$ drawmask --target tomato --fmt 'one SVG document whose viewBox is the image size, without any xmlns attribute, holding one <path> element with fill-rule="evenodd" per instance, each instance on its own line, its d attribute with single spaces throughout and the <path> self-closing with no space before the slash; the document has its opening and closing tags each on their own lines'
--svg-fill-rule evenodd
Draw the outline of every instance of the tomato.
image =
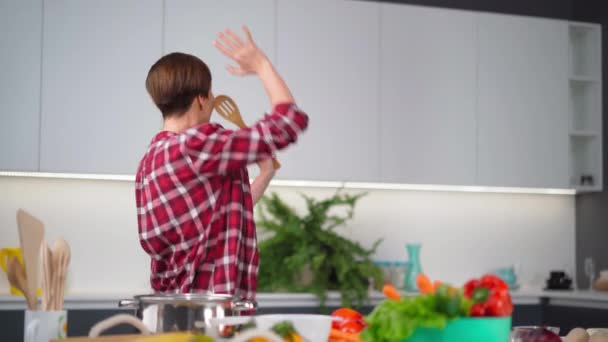
<svg viewBox="0 0 608 342">
<path fill-rule="evenodd" d="M 336 320 L 332 322 L 332 328 L 347 333 L 358 333 L 364 329 L 367 325 L 364 320 L 363 315 L 356 311 L 348 308 L 341 308 L 334 311 L 331 315 L 333 317 L 338 317 L 342 320 Z"/>
<path fill-rule="evenodd" d="M 338 317 L 342 318 L 346 320 L 363 320 L 363 315 L 355 310 L 348 308 L 340 308 L 336 310 L 330 314 L 334 317 Z"/>
<path fill-rule="evenodd" d="M 348 321 L 340 326 L 339 330 L 346 333 L 352 334 L 356 334 L 360 332 L 364 329 L 366 328 L 366 324 L 362 321 Z"/>
</svg>

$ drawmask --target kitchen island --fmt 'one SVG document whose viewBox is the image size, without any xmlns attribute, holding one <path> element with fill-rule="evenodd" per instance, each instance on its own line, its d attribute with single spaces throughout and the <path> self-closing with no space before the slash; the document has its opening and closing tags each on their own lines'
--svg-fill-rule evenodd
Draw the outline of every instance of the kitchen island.
<svg viewBox="0 0 608 342">
<path fill-rule="evenodd" d="M 539 305 L 543 304 L 554 306 L 576 307 L 608 310 L 608 293 L 584 290 L 558 291 L 550 291 L 538 289 L 521 289 L 511 291 L 512 298 L 514 305 Z M 122 299 L 130 299 L 134 294 L 126 293 L 83 293 L 70 295 L 65 298 L 65 305 L 68 310 L 91 310 L 118 309 L 118 302 Z M 320 303 L 315 295 L 308 293 L 259 293 L 257 299 L 260 309 L 306 308 L 319 309 Z M 22 297 L 3 294 L 0 298 L 0 311 L 13 310 L 24 310 L 26 305 Z M 330 292 L 325 306 L 332 307 L 341 306 L 340 295 L 336 292 Z M 385 299 L 381 292 L 371 292 L 367 306 L 373 307 Z M 406 297 L 418 294 L 405 292 Z"/>
<path fill-rule="evenodd" d="M 566 332 L 577 326 L 589 327 L 608 327 L 608 293 L 581 290 L 567 291 L 549 291 L 538 289 L 521 289 L 512 292 L 512 299 L 515 306 L 513 317 L 513 325 L 548 325 L 557 326 Z M 68 336 L 86 335 L 93 324 L 114 314 L 133 311 L 129 308 L 118 308 L 118 301 L 130 298 L 134 294 L 122 293 L 90 294 L 69 294 L 65 300 L 65 306 L 68 311 Z M 260 293 L 257 298 L 259 307 L 258 313 L 312 313 L 323 312 L 318 299 L 313 294 L 303 293 Z M 0 319 L 11 341 L 23 340 L 23 311 L 26 307 L 23 298 L 4 294 L 0 298 Z M 380 292 L 370 293 L 369 303 L 360 310 L 364 313 L 368 313 L 385 298 Z M 326 302 L 327 310 L 331 310 L 341 306 L 339 293 L 331 292 Z M 130 333 L 132 329 L 123 326 L 113 329 L 109 333 Z M 405 295 L 415 295 L 415 293 L 405 293 Z"/>
</svg>

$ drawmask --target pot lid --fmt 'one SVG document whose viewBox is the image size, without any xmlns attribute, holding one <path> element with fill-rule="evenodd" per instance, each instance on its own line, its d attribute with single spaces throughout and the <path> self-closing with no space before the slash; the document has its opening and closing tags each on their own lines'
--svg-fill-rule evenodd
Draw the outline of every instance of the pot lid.
<svg viewBox="0 0 608 342">
<path fill-rule="evenodd" d="M 219 294 L 208 292 L 199 292 L 195 293 L 160 293 L 134 296 L 135 300 L 140 302 L 157 304 L 182 302 L 195 303 L 215 303 L 234 302 L 239 301 L 239 298 L 233 295 L 225 294 Z"/>
</svg>

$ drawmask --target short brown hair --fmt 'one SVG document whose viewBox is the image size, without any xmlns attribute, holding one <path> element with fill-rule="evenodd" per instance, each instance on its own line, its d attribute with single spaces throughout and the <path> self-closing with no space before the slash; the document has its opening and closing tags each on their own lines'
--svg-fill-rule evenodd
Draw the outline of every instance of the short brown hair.
<svg viewBox="0 0 608 342">
<path fill-rule="evenodd" d="M 183 53 L 175 52 L 166 55 L 159 59 L 150 69 L 146 81 L 146 88 L 152 99 L 161 112 L 164 118 L 171 116 L 181 116 L 188 110 L 196 96 L 201 96 L 208 97 L 211 85 L 211 74 L 207 65 L 201 60 L 195 56 Z"/>
</svg>

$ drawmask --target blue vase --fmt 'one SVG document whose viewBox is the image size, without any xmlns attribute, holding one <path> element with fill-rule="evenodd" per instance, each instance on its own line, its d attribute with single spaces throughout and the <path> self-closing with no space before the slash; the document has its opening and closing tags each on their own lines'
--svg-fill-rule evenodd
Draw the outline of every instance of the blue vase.
<svg viewBox="0 0 608 342">
<path fill-rule="evenodd" d="M 405 277 L 405 290 L 415 292 L 419 290 L 416 283 L 417 276 L 422 273 L 422 269 L 420 261 L 420 252 L 421 244 L 407 244 L 406 247 L 409 259 Z"/>
</svg>

